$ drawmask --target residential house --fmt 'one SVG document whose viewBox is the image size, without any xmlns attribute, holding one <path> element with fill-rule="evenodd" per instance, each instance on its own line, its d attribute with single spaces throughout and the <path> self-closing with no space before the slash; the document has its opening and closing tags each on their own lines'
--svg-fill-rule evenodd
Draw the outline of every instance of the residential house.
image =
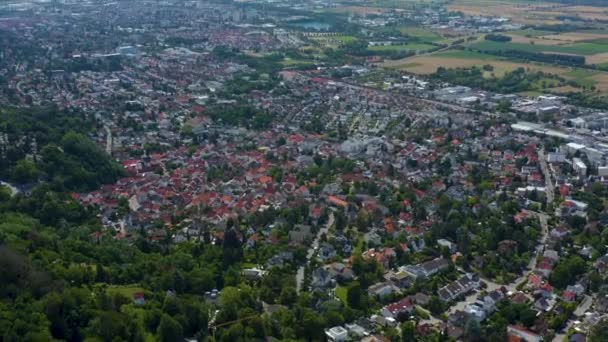
<svg viewBox="0 0 608 342">
<path fill-rule="evenodd" d="M 390 269 L 390 261 L 395 259 L 396 255 L 395 251 L 391 248 L 387 248 L 379 249 L 372 248 L 362 253 L 363 259 L 367 260 L 374 259 L 381 265 L 386 269 Z"/>
<path fill-rule="evenodd" d="M 543 297 L 539 298 L 534 304 L 534 306 L 537 310 L 541 311 L 546 312 L 550 311 L 553 307 L 555 303 L 554 299 Z"/>
<path fill-rule="evenodd" d="M 509 325 L 507 328 L 507 333 L 509 337 L 509 341 L 515 341 L 536 342 L 542 342 L 542 336 L 531 331 L 522 326 L 516 325 Z M 511 337 L 515 337 L 517 339 L 512 340 Z"/>
<path fill-rule="evenodd" d="M 437 243 L 440 248 L 446 248 L 452 253 L 456 252 L 457 246 L 456 244 L 446 239 L 439 239 L 438 238 Z"/>
<path fill-rule="evenodd" d="M 344 325 L 350 336 L 354 338 L 361 338 L 365 336 L 369 335 L 370 331 L 366 330 L 366 329 L 355 323 L 349 324 L 348 323 Z"/>
<path fill-rule="evenodd" d="M 325 330 L 325 334 L 327 338 L 328 341 L 333 342 L 339 342 L 346 341 L 348 337 L 348 332 L 344 327 L 340 326 L 336 326 Z"/>
<path fill-rule="evenodd" d="M 311 284 L 312 288 L 317 289 L 323 289 L 335 286 L 335 281 L 332 277 L 331 273 L 325 269 L 320 267 L 313 271 L 312 276 L 312 280 Z"/>
<path fill-rule="evenodd" d="M 555 228 L 556 229 L 551 230 L 550 235 L 553 238 L 557 240 L 561 240 L 568 236 L 570 232 L 570 230 L 566 227 L 563 225 L 561 225 Z"/>
<path fill-rule="evenodd" d="M 266 272 L 263 270 L 256 268 L 251 268 L 249 269 L 244 269 L 242 272 L 243 277 L 244 277 L 249 280 L 257 280 L 261 279 Z"/>
<path fill-rule="evenodd" d="M 473 319 L 478 321 L 479 322 L 483 321 L 487 316 L 487 313 L 481 305 L 475 303 L 471 304 L 470 304 L 465 307 L 464 312 L 468 315 L 469 319 Z"/>
<path fill-rule="evenodd" d="M 604 255 L 605 256 L 600 257 L 594 262 L 593 267 L 601 274 L 606 274 L 608 271 L 608 254 Z"/>
<path fill-rule="evenodd" d="M 266 266 L 269 268 L 277 266 L 282 266 L 287 262 L 289 262 L 293 261 L 293 253 L 291 252 L 280 252 L 267 260 Z"/>
<path fill-rule="evenodd" d="M 467 274 L 459 279 L 445 286 L 438 290 L 438 295 L 441 300 L 447 302 L 454 300 L 459 297 L 464 295 L 469 292 L 480 287 L 480 280 L 478 274 Z"/>
<path fill-rule="evenodd" d="M 387 281 L 391 281 L 394 285 L 401 289 L 403 289 L 407 288 L 411 286 L 414 280 L 412 276 L 405 272 L 401 271 L 395 272 L 391 270 L 390 272 L 385 273 L 384 277 Z"/>
<path fill-rule="evenodd" d="M 348 267 L 342 263 L 335 262 L 328 265 L 324 266 L 325 269 L 330 272 L 331 276 L 335 279 L 341 281 L 349 281 L 354 279 L 354 273 L 350 267 Z"/>
<path fill-rule="evenodd" d="M 432 276 L 442 271 L 447 270 L 450 264 L 448 260 L 444 258 L 438 258 L 416 265 L 409 265 L 404 267 L 402 270 L 411 275 L 414 279 L 419 278 L 427 278 Z"/>
<path fill-rule="evenodd" d="M 311 229 L 312 227 L 308 225 L 303 225 L 299 224 L 294 226 L 294 230 L 290 231 L 289 234 L 289 239 L 290 243 L 299 244 L 300 244 L 312 238 L 313 236 Z"/>
<path fill-rule="evenodd" d="M 493 313 L 496 310 L 497 304 L 506 298 L 505 292 L 500 290 L 495 290 L 490 292 L 485 296 L 481 299 L 482 306 L 484 310 L 487 314 Z"/>
<path fill-rule="evenodd" d="M 368 289 L 368 295 L 372 297 L 385 297 L 399 291 L 399 288 L 392 283 L 390 282 L 381 282 L 370 286 Z"/>
<path fill-rule="evenodd" d="M 572 303 L 576 301 L 577 297 L 577 295 L 575 292 L 568 290 L 567 290 L 562 293 L 562 299 L 566 302 Z"/>
<path fill-rule="evenodd" d="M 137 292 L 132 295 L 132 297 L 133 303 L 138 306 L 142 306 L 145 305 L 146 301 L 145 300 L 145 296 L 143 292 Z"/>
<path fill-rule="evenodd" d="M 598 296 L 598 297 L 594 304 L 594 309 L 600 313 L 604 313 L 602 314 L 608 313 L 608 295 L 604 295 L 602 296 Z"/>
<path fill-rule="evenodd" d="M 469 318 L 469 316 L 466 312 L 458 310 L 448 315 L 448 321 L 451 325 L 459 327 L 464 327 Z"/>
<path fill-rule="evenodd" d="M 585 293 L 586 289 L 586 285 L 584 281 L 580 281 L 575 284 L 576 285 L 571 285 L 567 286 L 566 291 L 569 291 L 573 293 L 577 296 L 581 296 Z"/>
<path fill-rule="evenodd" d="M 418 292 L 412 297 L 414 301 L 417 305 L 423 305 L 423 306 L 427 305 L 430 300 L 430 296 L 420 292 Z"/>
<path fill-rule="evenodd" d="M 380 313 L 383 317 L 390 318 L 401 321 L 408 317 L 413 312 L 414 308 L 411 298 L 407 297 L 399 301 L 386 306 L 381 309 Z"/>
<path fill-rule="evenodd" d="M 319 249 L 318 253 L 318 257 L 324 262 L 325 262 L 335 257 L 337 254 L 335 249 L 331 244 L 327 243 L 322 243 L 321 247 Z"/>
</svg>

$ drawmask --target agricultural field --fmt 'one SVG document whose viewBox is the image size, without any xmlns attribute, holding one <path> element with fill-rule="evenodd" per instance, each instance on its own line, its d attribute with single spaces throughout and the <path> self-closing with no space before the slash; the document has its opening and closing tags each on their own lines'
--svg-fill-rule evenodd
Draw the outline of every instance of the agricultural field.
<svg viewBox="0 0 608 342">
<path fill-rule="evenodd" d="M 608 92 L 608 72 L 577 68 L 566 67 L 537 63 L 521 63 L 515 62 L 499 57 L 471 51 L 455 50 L 441 52 L 427 56 L 415 56 L 399 60 L 384 62 L 383 66 L 389 68 L 397 69 L 421 75 L 428 75 L 437 71 L 438 66 L 442 66 L 446 68 L 469 68 L 474 66 L 479 67 L 486 65 L 491 65 L 493 70 L 484 74 L 487 77 L 493 76 L 500 77 L 505 73 L 523 67 L 530 71 L 539 71 L 560 76 L 567 80 L 572 80 L 578 83 L 581 87 L 585 87 L 589 88 L 593 86 L 603 92 Z M 563 86 L 556 88 L 558 85 L 552 80 L 547 79 L 544 85 L 539 82 L 538 87 L 550 90 L 563 91 L 580 91 L 580 89 Z"/>
<path fill-rule="evenodd" d="M 295 66 L 310 65 L 314 64 L 314 62 L 309 60 L 303 60 L 297 59 L 285 58 L 282 62 L 281 60 L 281 64 L 285 66 Z"/>
<path fill-rule="evenodd" d="M 414 27 L 409 26 L 405 27 L 398 28 L 402 34 L 407 35 L 411 37 L 415 37 L 428 42 L 438 42 L 444 40 L 444 37 L 437 33 L 428 29 L 420 27 Z"/>
<path fill-rule="evenodd" d="M 571 44 L 561 45 L 549 45 L 531 44 L 508 42 L 480 41 L 470 45 L 471 48 L 482 51 L 499 51 L 514 50 L 530 52 L 540 52 L 559 53 L 579 55 L 583 55 L 585 56 L 608 52 L 608 44 L 604 44 L 604 41 L 598 42 L 579 42 Z"/>
<path fill-rule="evenodd" d="M 428 44 L 420 43 L 407 43 L 409 44 L 396 45 L 392 45 L 370 46 L 368 49 L 372 51 L 426 51 L 431 50 L 437 48 L 436 46 Z"/>
<path fill-rule="evenodd" d="M 472 45 L 475 48 L 480 47 L 486 50 L 505 49 L 513 49 L 527 51 L 555 53 L 581 55 L 586 57 L 586 64 L 606 65 L 608 62 L 608 31 L 598 31 L 590 30 L 559 33 L 546 31 L 530 30 L 508 31 L 505 34 L 511 37 L 512 41 L 501 47 L 500 43 L 483 41 Z"/>
<path fill-rule="evenodd" d="M 357 38 L 355 36 L 347 35 L 338 35 L 334 36 L 328 36 L 312 37 L 308 37 L 308 39 L 312 40 L 326 47 L 335 48 L 340 45 L 348 43 L 356 40 Z"/>
<path fill-rule="evenodd" d="M 554 3 L 538 1 L 533 2 L 516 0 L 455 0 L 448 5 L 449 11 L 459 11 L 472 16 L 476 16 L 480 15 L 487 16 L 507 17 L 517 23 L 526 24 L 559 24 L 564 22 L 564 17 L 579 17 L 584 20 L 608 20 L 608 14 L 603 7 L 591 6 L 582 6 L 562 5 Z"/>
</svg>

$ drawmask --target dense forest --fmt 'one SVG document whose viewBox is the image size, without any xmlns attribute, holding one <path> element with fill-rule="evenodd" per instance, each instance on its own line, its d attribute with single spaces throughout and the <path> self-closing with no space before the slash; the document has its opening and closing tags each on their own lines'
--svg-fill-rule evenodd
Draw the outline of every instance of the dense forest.
<svg viewBox="0 0 608 342">
<path fill-rule="evenodd" d="M 552 53 L 534 52 L 518 50 L 507 49 L 505 50 L 480 50 L 481 53 L 505 57 L 509 59 L 520 60 L 525 62 L 532 61 L 553 64 L 557 64 L 571 66 L 584 66 L 586 62 L 585 56 L 571 55 L 560 54 Z"/>
<path fill-rule="evenodd" d="M 0 149 L 0 179 L 31 187 L 41 181 L 46 181 L 55 190 L 85 191 L 95 189 L 101 185 L 115 181 L 123 173 L 117 165 L 87 137 L 90 133 L 98 128 L 95 123 L 80 113 L 68 113 L 52 108 L 42 108 L 28 111 L 18 110 L 0 110 L 0 131 L 2 138 Z"/>
<path fill-rule="evenodd" d="M 443 67 L 439 67 L 436 73 L 432 74 L 432 79 L 439 81 L 462 85 L 485 90 L 502 93 L 514 93 L 531 90 L 535 89 L 535 83 L 552 80 L 563 82 L 559 77 L 541 72 L 527 72 L 522 68 L 507 72 L 501 77 L 497 77 L 492 74 L 488 77 L 484 77 L 484 72 L 488 73 L 492 73 L 493 69 L 491 65 L 480 68 L 476 67 L 447 69 Z"/>
<path fill-rule="evenodd" d="M 95 188 L 102 184 L 115 181 L 122 171 L 89 139 L 87 133 L 96 128 L 94 122 L 79 114 L 62 112 L 55 109 L 39 109 L 32 111 L 3 111 L 0 115 L 0 129 L 3 135 L 2 158 L 2 175 L 21 188 L 27 188 L 31 195 L 24 192 L 13 193 L 4 185 L 0 189 L 0 341 L 47 341 L 55 339 L 70 341 L 175 341 L 185 336 L 198 337 L 206 335 L 209 311 L 202 296 L 204 292 L 214 288 L 239 284 L 239 272 L 223 264 L 234 246 L 229 244 L 203 248 L 199 245 L 187 244 L 171 249 L 162 244 L 152 245 L 142 236 L 131 244 L 103 234 L 94 208 L 84 208 L 69 195 L 69 191 Z M 244 288 L 236 293 L 238 298 L 220 298 L 227 304 L 253 308 Z M 133 284 L 147 284 L 145 288 Z"/>
<path fill-rule="evenodd" d="M 153 244 L 143 231 L 128 241 L 114 238 L 113 233 L 103 230 L 96 215 L 98 209 L 82 206 L 69 195 L 72 190 L 91 188 L 114 179 L 119 173 L 118 168 L 88 137 L 87 132 L 96 128 L 94 123 L 82 115 L 65 113 L 52 109 L 30 112 L 2 112 L 3 135 L 9 137 L 11 144 L 4 144 L 3 170 L 8 178 L 21 173 L 24 162 L 35 171 L 26 179 L 12 179 L 20 187 L 27 185 L 29 195 L 24 192 L 12 193 L 8 187 L 0 187 L 0 341 L 179 341 L 186 337 L 204 341 L 209 335 L 208 325 L 211 318 L 218 323 L 243 320 L 217 332 L 217 341 L 263 340 L 265 336 L 276 336 L 286 339 L 322 339 L 324 326 L 340 324 L 346 319 L 352 321 L 364 308 L 345 309 L 337 302 L 323 306 L 321 315 L 312 309 L 315 304 L 329 299 L 323 293 L 295 295 L 294 263 L 271 269 L 260 284 L 252 287 L 241 275 L 244 259 L 242 244 L 236 235 L 241 225 L 262 224 L 278 215 L 295 224 L 308 213 L 308 208 L 293 208 L 228 222 L 224 236 L 213 245 L 207 241 L 171 244 L 171 235 Z M 290 305 L 294 310 L 284 308 L 264 316 L 260 300 L 270 304 Z M 269 245 L 250 252 L 264 260 L 275 251 Z M 222 289 L 220 296 L 209 298 L 205 293 L 214 289 Z M 34 139 L 46 152 L 37 153 L 30 145 Z M 306 251 L 294 250 L 295 261 L 303 259 Z M 74 179 L 77 173 L 91 173 L 84 179 Z M 364 268 L 376 269 L 359 260 Z M 33 159 L 30 154 L 40 154 Z"/>
</svg>

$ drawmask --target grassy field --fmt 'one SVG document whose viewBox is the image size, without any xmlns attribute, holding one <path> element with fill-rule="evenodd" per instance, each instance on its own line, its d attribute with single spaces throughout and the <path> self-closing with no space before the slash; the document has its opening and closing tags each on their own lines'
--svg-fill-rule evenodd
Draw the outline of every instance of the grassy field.
<svg viewBox="0 0 608 342">
<path fill-rule="evenodd" d="M 343 305 L 347 306 L 348 301 L 347 300 L 347 293 L 348 289 L 346 287 L 342 286 L 338 286 L 337 288 L 336 286 L 335 293 L 336 297 L 343 303 Z"/>
<path fill-rule="evenodd" d="M 608 73 L 594 70 L 566 67 L 537 63 L 520 63 L 511 61 L 495 56 L 475 52 L 459 50 L 452 50 L 434 54 L 429 56 L 416 56 L 394 61 L 388 61 L 383 64 L 384 67 L 402 70 L 417 74 L 426 75 L 431 74 L 437 71 L 438 66 L 442 66 L 448 68 L 466 68 L 475 66 L 480 67 L 487 64 L 493 66 L 493 71 L 484 73 L 485 78 L 493 76 L 500 77 L 505 73 L 523 67 L 530 71 L 540 71 L 560 76 L 567 80 L 573 80 L 581 86 L 588 87 L 594 86 L 601 91 L 608 92 Z M 559 91 L 564 92 L 581 90 L 570 87 L 559 86 L 555 80 L 545 79 L 544 85 L 542 79 L 535 84 L 539 91 L 550 91 L 557 87 Z"/>
<path fill-rule="evenodd" d="M 524 30 L 520 30 L 510 31 L 506 32 L 506 34 L 519 36 L 526 37 L 540 37 L 550 35 L 554 33 L 555 32 L 543 30 L 530 29 L 526 29 Z"/>
<path fill-rule="evenodd" d="M 508 42 L 504 43 L 484 40 L 472 44 L 470 47 L 477 50 L 486 51 L 495 51 L 516 50 L 530 52 L 546 52 L 561 53 L 581 55 L 591 55 L 608 52 L 608 44 L 604 44 L 584 42 L 564 45 L 549 45 L 531 44 Z"/>
<path fill-rule="evenodd" d="M 110 294 L 118 293 L 128 298 L 132 298 L 133 294 L 140 292 L 146 292 L 143 288 L 136 285 L 122 286 L 112 285 L 107 288 L 107 292 Z"/>
<path fill-rule="evenodd" d="M 494 61 L 499 59 L 495 56 L 481 53 L 473 51 L 459 50 L 451 50 L 435 54 L 434 56 L 437 56 L 449 58 L 461 58 L 465 59 L 484 60 Z"/>
<path fill-rule="evenodd" d="M 308 38 L 318 43 L 323 47 L 330 48 L 336 48 L 342 45 L 356 40 L 357 38 L 351 35 L 340 35 L 336 36 L 332 36 L 312 37 Z"/>
<path fill-rule="evenodd" d="M 507 0 L 455 0 L 449 3 L 448 8 L 451 11 L 459 11 L 472 16 L 488 16 L 507 17 L 515 22 L 525 24 L 559 24 L 565 22 L 565 17 L 574 16 L 589 20 L 608 20 L 608 13 L 604 7 L 596 6 L 584 6 L 560 5 L 555 3 L 539 1 Z"/>
<path fill-rule="evenodd" d="M 599 74 L 595 71 L 582 69 L 574 69 L 567 72 L 563 75 L 571 79 L 572 79 L 582 86 L 588 87 L 595 86 L 598 82 L 592 78 Z"/>
<path fill-rule="evenodd" d="M 401 51 L 405 50 L 418 51 L 426 51 L 437 48 L 433 45 L 421 43 L 407 43 L 409 44 L 399 45 L 372 46 L 367 48 L 372 51 Z"/>
<path fill-rule="evenodd" d="M 416 37 L 429 42 L 437 42 L 445 39 L 439 34 L 430 30 L 420 27 L 413 27 L 407 26 L 399 28 L 399 30 L 402 34 L 407 35 L 411 37 Z"/>
<path fill-rule="evenodd" d="M 297 59 L 285 58 L 281 63 L 282 65 L 287 66 L 306 65 L 310 65 L 314 64 L 314 62 L 309 60 L 303 60 Z"/>
<path fill-rule="evenodd" d="M 347 35 L 344 35 L 340 36 L 333 36 L 332 39 L 334 39 L 343 43 L 347 43 L 356 40 L 356 38 L 355 36 Z"/>
<path fill-rule="evenodd" d="M 463 68 L 476 66 L 480 67 L 486 64 L 491 64 L 494 68 L 494 74 L 498 76 L 507 71 L 514 70 L 522 65 L 518 63 L 501 60 L 494 56 L 478 54 L 473 52 L 461 51 L 450 51 L 427 56 L 417 56 L 395 61 L 389 61 L 383 64 L 386 67 L 393 68 L 419 74 L 430 74 L 436 72 L 438 67 L 453 68 Z"/>
</svg>

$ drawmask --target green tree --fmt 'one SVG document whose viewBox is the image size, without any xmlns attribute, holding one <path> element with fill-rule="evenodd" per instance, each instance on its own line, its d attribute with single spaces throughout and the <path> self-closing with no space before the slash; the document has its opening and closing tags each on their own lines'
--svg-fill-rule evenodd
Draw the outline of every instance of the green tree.
<svg viewBox="0 0 608 342">
<path fill-rule="evenodd" d="M 550 278 L 551 284 L 558 288 L 562 289 L 573 283 L 578 277 L 580 275 L 584 273 L 586 269 L 585 261 L 577 255 L 572 255 L 561 261 L 557 265 L 553 271 Z"/>
<path fill-rule="evenodd" d="M 359 308 L 361 307 L 362 297 L 363 295 L 360 283 L 356 281 L 352 283 L 348 286 L 347 293 L 347 302 L 350 308 Z"/>
<path fill-rule="evenodd" d="M 183 329 L 180 323 L 167 314 L 163 314 L 162 316 L 156 333 L 158 341 L 166 342 L 177 341 L 181 341 L 183 338 Z"/>
<path fill-rule="evenodd" d="M 287 286 L 282 288 L 279 298 L 280 303 L 284 305 L 289 305 L 294 304 L 297 299 L 297 295 L 295 287 L 291 286 Z"/>
<path fill-rule="evenodd" d="M 588 338 L 588 342 L 605 342 L 608 335 L 608 319 L 604 319 L 591 328 Z"/>
<path fill-rule="evenodd" d="M 431 296 L 428 303 L 428 307 L 430 311 L 433 315 L 437 315 L 441 314 L 444 310 L 444 306 L 442 301 L 440 300 L 438 296 Z"/>
<path fill-rule="evenodd" d="M 481 339 L 481 328 L 479 322 L 475 319 L 472 318 L 468 320 L 467 321 L 465 325 L 465 332 L 464 330 L 466 340 L 469 341 L 480 341 Z"/>
<path fill-rule="evenodd" d="M 415 342 L 416 340 L 416 328 L 414 322 L 410 321 L 405 321 L 401 326 L 401 341 L 404 342 Z"/>
<path fill-rule="evenodd" d="M 38 177 L 38 170 L 35 163 L 26 159 L 22 159 L 17 162 L 13 170 L 13 173 L 11 178 L 14 182 L 21 183 L 28 183 L 35 182 Z"/>
</svg>

